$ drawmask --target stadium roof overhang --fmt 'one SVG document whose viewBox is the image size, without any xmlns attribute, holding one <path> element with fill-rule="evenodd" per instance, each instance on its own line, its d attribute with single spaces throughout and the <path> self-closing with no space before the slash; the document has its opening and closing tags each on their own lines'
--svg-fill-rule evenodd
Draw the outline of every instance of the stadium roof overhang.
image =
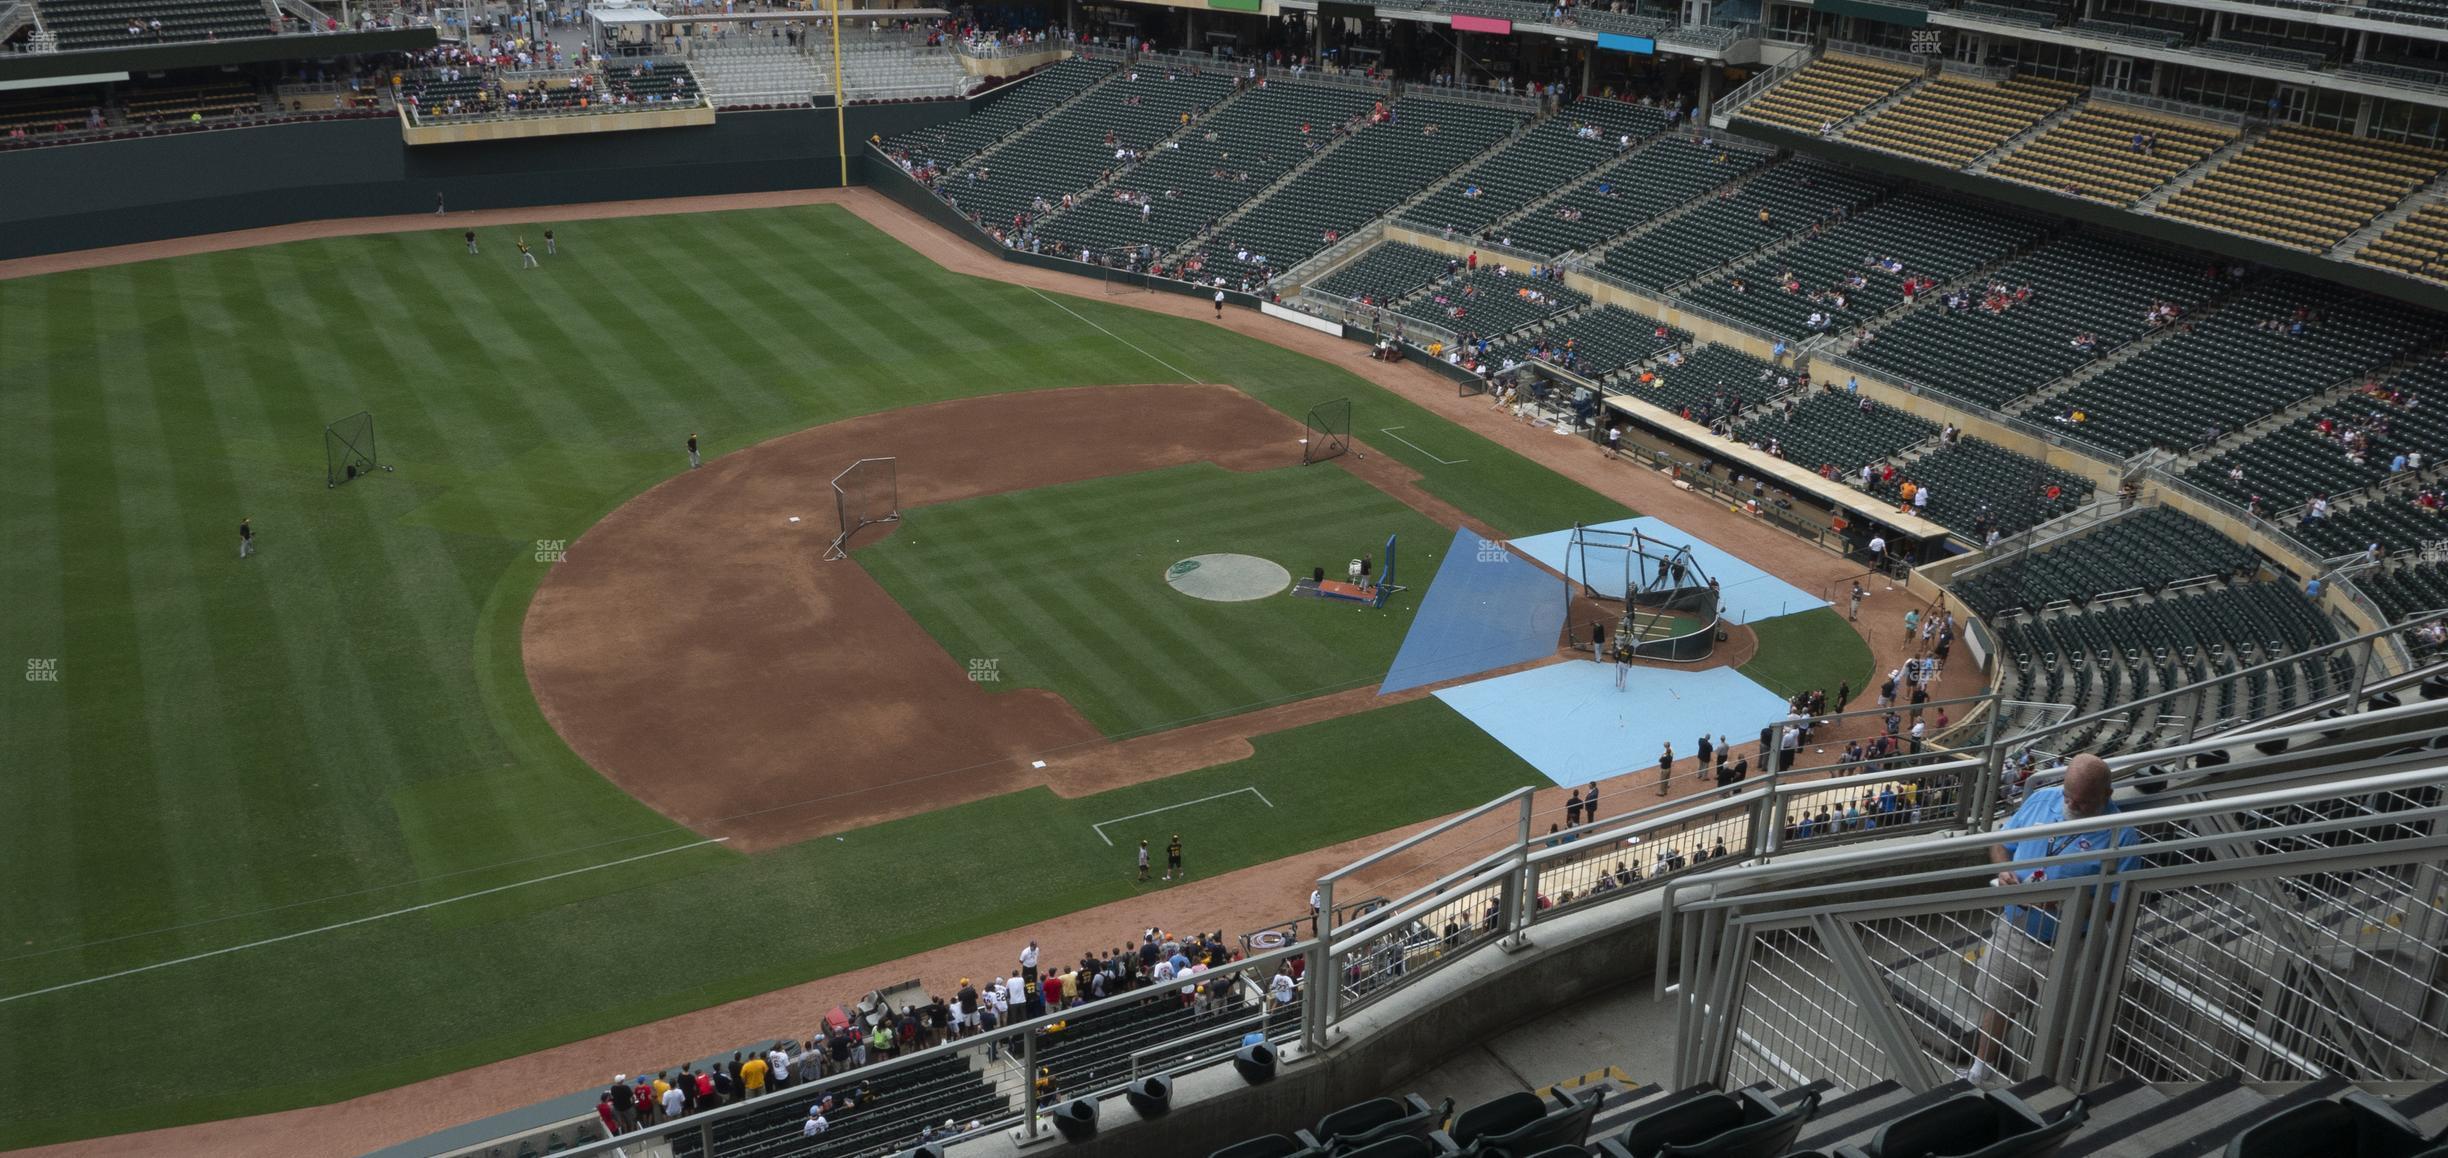
<svg viewBox="0 0 2448 1158">
<path fill-rule="evenodd" d="M 439 40 L 432 27 L 305 35 L 270 36 L 135 47 L 0 55 L 0 81 L 31 81 L 49 79 L 61 84 L 80 83 L 96 74 L 122 73 L 136 74 L 292 60 L 311 60 L 358 54 L 418 51 L 433 47 Z"/>
</svg>

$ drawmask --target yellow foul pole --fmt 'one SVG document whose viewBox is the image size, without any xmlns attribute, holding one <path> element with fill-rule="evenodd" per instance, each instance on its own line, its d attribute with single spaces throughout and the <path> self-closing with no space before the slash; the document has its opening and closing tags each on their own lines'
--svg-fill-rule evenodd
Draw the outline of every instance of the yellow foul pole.
<svg viewBox="0 0 2448 1158">
<path fill-rule="evenodd" d="M 837 141 L 841 150 L 841 185 L 846 188 L 849 184 L 848 162 L 851 146 L 847 139 L 845 110 L 847 99 L 843 84 L 840 26 L 840 0 L 826 0 L 831 17 L 831 28 L 834 94 L 835 92 Z"/>
</svg>

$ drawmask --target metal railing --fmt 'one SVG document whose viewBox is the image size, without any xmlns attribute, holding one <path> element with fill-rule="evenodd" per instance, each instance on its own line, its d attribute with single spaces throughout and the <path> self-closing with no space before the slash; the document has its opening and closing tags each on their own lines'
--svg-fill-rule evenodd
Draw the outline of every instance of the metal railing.
<svg viewBox="0 0 2448 1158">
<path fill-rule="evenodd" d="M 2246 525 L 2252 533 L 2266 537 L 2297 558 L 2301 570 L 2307 573 L 2318 572 L 2324 559 L 2321 553 L 2275 522 L 2213 493 L 2161 467 L 2152 467 L 2145 473 L 2151 484 L 2182 494 L 2191 501 L 2199 503 Z"/>
<path fill-rule="evenodd" d="M 2248 1081 L 2433 1081 L 2448 1076 L 2448 1036 L 2435 1013 L 2448 999 L 2441 945 L 2448 935 L 2447 767 L 2426 753 L 2419 768 L 2198 796 L 2128 809 L 2109 839 L 2095 819 L 2026 827 L 2016 837 L 2060 854 L 2014 862 L 2022 882 L 2002 887 L 1981 842 L 1881 846 L 1812 860 L 1804 884 L 1789 865 L 1749 866 L 1706 873 L 1668 887 L 1666 920 L 1680 1023 L 1676 1083 L 1825 1078 L 1846 1089 L 1892 1079 L 1917 1092 L 1939 1086 L 1976 1055 L 2009 1079 L 2049 1075 L 2076 1089 L 2123 1078 L 2194 1083 L 2234 1074 Z M 2101 869 L 2101 876 L 2043 879 L 2036 870 L 2054 866 Z M 2410 758 L 2398 751 L 2360 762 L 2365 768 L 2402 768 Z M 1930 868 L 1950 850 L 1973 863 Z M 1864 881 L 1876 881 L 1879 897 L 1859 897 Z"/>
<path fill-rule="evenodd" d="M 2099 87 L 2091 90 L 2089 98 L 2093 103 L 2109 103 L 2241 127 L 2257 122 L 2258 118 L 2236 111 L 2145 94 Z"/>
<path fill-rule="evenodd" d="M 1920 832 L 1990 831 L 1999 819 L 2008 750 L 2081 729 L 2096 713 L 2012 738 L 1991 726 L 1983 743 L 1970 749 L 1785 770 L 1770 756 L 1762 776 L 1710 794 L 1658 803 L 1613 819 L 1542 834 L 1530 790 L 1518 790 L 1327 875 L 1318 886 L 1323 905 L 1331 911 L 1337 887 L 1356 878 L 1395 898 L 1359 919 L 1328 925 L 1312 948 L 1311 975 L 1336 977 L 1337 986 L 1313 990 L 1305 1011 L 1304 1042 L 1321 1049 L 1334 1024 L 1488 944 L 1520 949 L 1539 923 L 1661 887 L 1718 866 Z M 2281 725 L 2177 749 L 2133 754 L 2115 761 L 2122 785 L 2163 787 L 2198 773 L 2160 771 L 2155 764 L 2184 768 L 2187 756 L 2267 738 L 2305 737 L 2340 727 L 2334 718 Z M 2448 735 L 2448 721 L 2363 745 L 2373 759 L 2420 738 Z M 1451 864 L 1402 892 L 1369 871 L 1387 863 L 1417 863 L 1401 882 Z M 2438 710 L 2416 704 L 2360 716 L 2354 724 L 2385 729 L 2395 720 Z M 2289 775 L 2328 777 L 2329 766 L 2306 773 L 2298 763 L 2283 766 Z M 1475 829 L 1478 837 L 1457 850 L 1436 851 Z M 1926 860 L 1932 852 L 1924 841 L 1900 856 Z M 2359 702 L 2360 691 L 2349 691 L 2325 706 Z M 1945 702 L 1981 705 L 1994 697 L 1984 695 Z M 1498 841 L 1487 834 L 1496 827 L 1512 834 Z M 1661 945 L 1660 979 L 1670 973 Z"/>
<path fill-rule="evenodd" d="M 1794 54 L 1784 61 L 1760 73 L 1718 98 L 1710 108 L 1712 120 L 1727 118 L 1778 82 L 1800 70 L 1816 59 L 1817 54 L 1807 48 Z"/>
<path fill-rule="evenodd" d="M 1297 1028 L 1299 1003 L 1314 987 L 1297 983 L 1293 1005 L 1276 1010 L 1265 996 L 1276 968 L 1309 955 L 1311 942 L 1236 959 L 1225 967 L 1151 984 L 880 1061 L 792 1084 L 783 1093 L 748 1099 L 558 1152 L 566 1158 L 637 1154 L 640 1146 L 692 1140 L 705 1158 L 751 1150 L 777 1137 L 798 1138 L 807 1105 L 827 1096 L 850 1097 L 867 1088 L 888 1096 L 887 1110 L 931 1098 L 937 1107 L 924 1118 L 901 1114 L 887 1135 L 861 1138 L 862 1152 L 897 1152 L 916 1143 L 915 1134 L 950 1116 L 964 1137 L 1013 1128 L 1032 1137 L 1051 1128 L 1035 1077 L 1042 1065 L 1052 1070 L 1058 1099 L 1116 1096 L 1140 1076 L 1189 1072 L 1230 1061 L 1252 1032 L 1287 1043 Z M 792 1070 L 819 1066 L 810 1052 L 793 1047 Z M 1072 1043 L 1118 1021 L 1125 1025 L 1096 1039 L 1093 1049 Z M 848 1117 L 826 1139 L 839 1144 L 861 1119 Z M 1204 1001 L 1183 991 L 1200 986 L 1209 989 Z M 1149 1008 L 1169 1004 L 1179 1013 Z"/>
<path fill-rule="evenodd" d="M 1931 56 L 1859 42 L 1832 40 L 1827 43 L 1827 51 L 1859 56 L 1925 69 L 1932 63 Z M 1904 6 L 1924 6 L 1907 1 Z"/>
<path fill-rule="evenodd" d="M 1977 884 L 1993 867 L 1929 869 L 1929 861 L 1981 846 L 1942 837 L 1993 831 L 2000 811 L 1996 788 L 2008 743 L 1992 732 L 1980 747 L 1874 762 L 1783 769 L 1772 754 L 1754 778 L 1541 834 L 1535 793 L 1520 788 L 1320 877 L 1308 939 L 1250 953 L 1217 969 L 1061 1009 L 884 1061 L 800 1081 L 783 1097 L 753 1099 L 562 1152 L 588 1158 L 644 1143 L 690 1139 L 710 1158 L 797 1133 L 803 1107 L 820 1097 L 873 1086 L 900 1104 L 934 1098 L 936 1109 L 891 1128 L 911 1132 L 952 1115 L 970 1135 L 1005 1129 L 1042 1133 L 1048 1109 L 1032 1077 L 1049 1066 L 1060 1098 L 1114 1096 L 1141 1075 L 1186 1073 L 1229 1062 L 1248 1034 L 1321 1049 L 1348 1019 L 1481 950 L 1519 951 L 1549 922 L 1595 912 L 1636 894 L 1663 898 L 1658 989 L 1686 1005 L 1678 1077 L 1687 1082 L 1776 1069 L 1858 1085 L 1890 1076 L 1925 1089 L 1944 1077 L 1941 1045 L 1915 1050 L 1915 1025 L 1966 1010 L 1956 957 L 2004 894 Z M 2305 1060 L 2358 1074 L 2430 1073 L 2441 977 L 2448 879 L 2406 884 L 2404 849 L 2440 850 L 2443 771 L 2354 777 L 2407 758 L 2408 745 L 2448 742 L 2441 708 L 2421 703 L 2288 724 L 2113 761 L 2120 786 L 2159 793 L 2130 823 L 2147 830 L 2155 873 L 2119 873 L 2128 901 L 2102 911 L 2074 882 L 2016 886 L 2013 898 L 2066 905 L 2068 928 L 2112 920 L 2132 959 L 2099 970 L 2100 947 L 2058 953 L 2091 970 L 2044 993 L 2050 1014 L 2005 1037 L 2003 1063 L 2020 1069 L 2058 1061 L 2087 1067 L 2049 1073 L 2159 1072 L 2199 1081 L 2221 1052 L 2156 1058 L 2159 1039 L 2131 1027 L 2193 1014 L 2162 979 L 2183 962 L 2164 959 L 2212 908 L 2259 921 L 2251 935 L 2311 945 L 2297 972 L 2322 984 L 2323 1016 L 2352 1020 L 2403 1010 L 2402 1025 L 2350 1068 L 2288 1026 L 2191 1019 L 2228 1033 L 2211 1041 L 2230 1052 L 2262 1042 L 2253 1073 L 2294 1074 Z M 2314 761 L 2283 755 L 2223 766 L 2215 783 L 2186 768 L 2193 754 L 2265 741 L 2347 733 Z M 2248 907 L 2231 885 L 2238 857 L 2283 861 L 2292 883 Z M 2124 1021 L 2088 1039 L 2077 1032 L 2092 975 L 2114 978 Z M 2267 974 L 2272 953 L 2261 941 L 2233 938 L 2209 946 Z M 1264 997 L 1276 972 L 1298 975 L 1293 1005 L 1274 1009 Z M 1791 887 L 1783 856 L 1810 852 L 1808 887 Z M 2338 1002 L 2338 985 L 2384 990 L 2385 1003 Z M 2363 908 L 2337 906 L 2334 881 L 2349 881 Z M 1911 885 L 1903 900 L 1861 899 L 1869 877 L 1884 896 Z M 915 1138 L 877 1136 L 871 1149 L 899 1149 Z M 823 1066 L 793 1046 L 794 1068 Z M 2027 830 L 2043 839 L 2068 826 Z"/>
</svg>

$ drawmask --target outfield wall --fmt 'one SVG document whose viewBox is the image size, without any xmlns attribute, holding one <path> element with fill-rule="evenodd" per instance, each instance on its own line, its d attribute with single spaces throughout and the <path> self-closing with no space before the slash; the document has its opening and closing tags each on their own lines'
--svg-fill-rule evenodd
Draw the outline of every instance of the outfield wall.
<svg viewBox="0 0 2448 1158">
<path fill-rule="evenodd" d="M 454 211 L 839 186 L 842 154 L 831 107 L 721 113 L 712 126 L 410 148 L 392 119 L 317 121 L 0 153 L 0 259 L 327 219 L 431 212 L 437 192 Z M 966 115 L 963 101 L 854 105 L 845 114 L 851 139 L 895 134 Z"/>
</svg>

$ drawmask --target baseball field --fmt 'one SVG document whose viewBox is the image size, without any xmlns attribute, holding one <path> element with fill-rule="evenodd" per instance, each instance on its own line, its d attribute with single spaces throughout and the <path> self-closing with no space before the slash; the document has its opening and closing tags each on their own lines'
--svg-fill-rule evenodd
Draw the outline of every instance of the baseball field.
<svg viewBox="0 0 2448 1158">
<path fill-rule="evenodd" d="M 0 542 L 0 655 L 29 673 L 0 690 L 0 868 L 14 887 L 0 919 L 0 1067 L 21 1074 L 79 1070 L 0 1119 L 0 1148 L 334 1101 L 1131 896 L 1125 833 L 1101 822 L 1164 808 L 1212 874 L 1472 806 L 1538 775 L 1434 698 L 1333 715 L 1250 738 L 1245 759 L 1138 782 L 1028 783 L 1022 751 L 919 750 L 895 767 L 823 722 L 897 679 L 954 679 L 1064 752 L 1114 755 L 1172 728 L 1373 684 L 1417 599 L 1376 612 L 1306 600 L 1202 604 L 1164 589 L 1169 563 L 1216 550 L 1334 568 L 1399 533 L 1420 587 L 1458 517 L 1501 536 L 1625 516 L 1624 507 L 1333 366 L 1196 321 L 952 275 L 834 206 L 556 224 L 560 253 L 523 272 L 505 229 L 467 256 L 454 230 L 309 241 L 0 282 Z M 833 512 L 820 484 L 865 443 L 902 456 L 903 522 L 869 530 L 849 562 L 819 561 Z M 1328 398 L 1406 435 L 1351 463 L 1299 466 L 1300 417 Z M 370 411 L 385 472 L 326 489 L 325 426 Z M 834 596 L 889 599 L 918 630 L 887 656 Z M 814 724 L 784 745 L 744 727 L 764 695 Z M 1217 426 L 1146 412 L 1146 389 L 1218 407 Z M 628 744 L 622 719 L 666 723 L 668 750 Z M 996 404 L 1034 407 L 1043 396 L 1049 425 L 1015 428 Z M 681 445 L 695 431 L 709 460 L 691 473 Z M 1039 465 L 1005 480 L 978 475 L 1004 461 Z M 255 557 L 238 558 L 240 518 L 257 531 Z M 920 717 L 886 733 L 958 732 Z"/>
</svg>

